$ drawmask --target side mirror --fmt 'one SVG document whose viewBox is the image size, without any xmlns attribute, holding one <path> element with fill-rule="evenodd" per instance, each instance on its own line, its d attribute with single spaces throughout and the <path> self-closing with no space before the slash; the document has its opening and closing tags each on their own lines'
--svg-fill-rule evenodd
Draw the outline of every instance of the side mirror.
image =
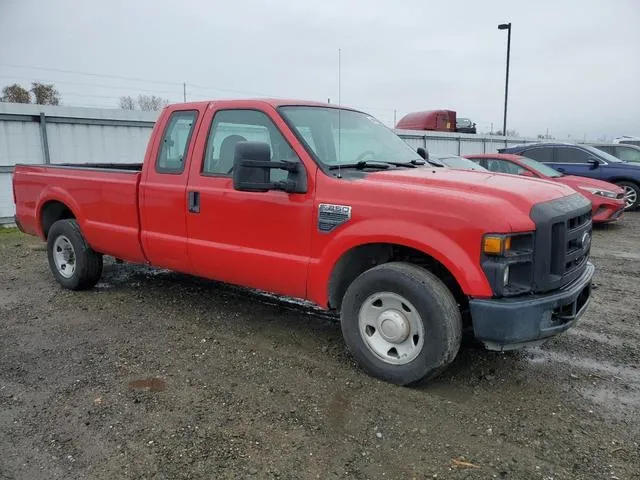
<svg viewBox="0 0 640 480">
<path fill-rule="evenodd" d="M 418 155 L 420 155 L 423 159 L 428 160 L 429 155 L 426 149 L 422 147 L 418 147 L 417 150 Z"/>
<path fill-rule="evenodd" d="M 280 190 L 289 193 L 307 193 L 307 178 L 303 165 L 297 161 L 270 161 L 271 153 L 269 144 L 262 142 L 252 142 L 246 141 L 237 143 L 235 147 L 233 174 L 233 185 L 235 190 L 253 192 L 266 192 L 270 190 Z M 272 169 L 280 169 L 290 172 L 286 181 L 270 182 L 270 173 Z"/>
<path fill-rule="evenodd" d="M 599 167 L 600 163 L 596 158 L 592 157 L 590 157 L 587 162 L 590 166 L 589 168 L 593 170 Z"/>
<path fill-rule="evenodd" d="M 520 176 L 535 178 L 537 176 L 531 172 L 527 170 L 525 170 L 519 173 Z"/>
</svg>

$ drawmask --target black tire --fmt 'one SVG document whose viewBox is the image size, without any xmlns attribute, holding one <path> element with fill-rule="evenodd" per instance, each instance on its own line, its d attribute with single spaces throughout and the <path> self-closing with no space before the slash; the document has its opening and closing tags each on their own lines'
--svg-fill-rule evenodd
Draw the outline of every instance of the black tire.
<svg viewBox="0 0 640 480">
<path fill-rule="evenodd" d="M 631 189 L 635 192 L 636 201 L 630 206 L 625 206 L 625 210 L 630 211 L 634 211 L 640 209 L 640 187 L 635 183 L 628 181 L 620 181 L 615 183 L 621 188 L 626 189 L 624 190 Z M 626 202 L 626 197 L 625 200 Z"/>
<path fill-rule="evenodd" d="M 420 267 L 405 263 L 393 262 L 378 266 L 366 271 L 356 278 L 348 288 L 343 299 L 341 314 L 341 324 L 344 339 L 351 354 L 362 368 L 373 377 L 395 384 L 407 386 L 427 380 L 437 375 L 453 361 L 459 351 L 462 334 L 462 324 L 461 315 L 453 295 L 440 279 L 430 272 Z M 409 301 L 417 311 L 424 326 L 424 342 L 418 355 L 410 362 L 400 365 L 390 364 L 384 361 L 369 348 L 360 332 L 359 321 L 359 311 L 364 302 L 373 295 L 381 292 L 389 292 L 399 295 Z"/>
<path fill-rule="evenodd" d="M 47 244 L 48 259 L 50 268 L 55 278 L 64 288 L 72 290 L 82 290 L 92 288 L 99 280 L 101 276 L 103 267 L 103 259 L 102 255 L 92 250 L 84 239 L 78 224 L 74 219 L 57 220 L 51 227 L 48 233 Z M 60 237 L 63 241 L 66 238 L 73 248 L 73 261 L 74 269 L 72 274 L 68 277 L 64 276 L 59 269 L 56 263 L 54 249 L 57 241 Z"/>
</svg>

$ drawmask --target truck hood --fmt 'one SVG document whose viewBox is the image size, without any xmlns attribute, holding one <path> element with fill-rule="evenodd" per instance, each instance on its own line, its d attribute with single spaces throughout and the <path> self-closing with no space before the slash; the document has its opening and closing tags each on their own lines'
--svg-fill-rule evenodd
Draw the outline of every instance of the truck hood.
<svg viewBox="0 0 640 480">
<path fill-rule="evenodd" d="M 392 182 L 396 184 L 402 184 L 413 188 L 418 187 L 444 189 L 450 192 L 455 191 L 466 194 L 472 193 L 495 198 L 500 198 L 517 205 L 524 211 L 528 212 L 532 205 L 567 196 L 576 193 L 573 189 L 555 182 L 544 180 L 490 172 L 473 171 L 423 167 L 423 168 L 397 170 L 378 172 L 368 175 L 366 179 L 377 182 Z"/>
</svg>

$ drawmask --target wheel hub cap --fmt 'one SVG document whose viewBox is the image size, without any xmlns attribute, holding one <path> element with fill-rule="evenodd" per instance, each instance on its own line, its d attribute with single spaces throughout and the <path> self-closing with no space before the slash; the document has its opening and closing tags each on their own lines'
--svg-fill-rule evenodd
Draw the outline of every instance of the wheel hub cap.
<svg viewBox="0 0 640 480">
<path fill-rule="evenodd" d="M 425 330 L 423 321 L 418 311 L 407 299 L 400 295 L 392 292 L 379 292 L 368 297 L 362 304 L 358 316 L 359 329 L 362 340 L 371 353 L 384 362 L 395 365 L 403 365 L 411 362 L 420 354 L 423 348 L 425 339 Z"/>
<path fill-rule="evenodd" d="M 57 270 L 63 277 L 68 278 L 72 277 L 75 271 L 76 262 L 75 261 L 75 252 L 71 243 L 66 236 L 60 235 L 55 241 L 53 247 L 53 258 Z"/>
<path fill-rule="evenodd" d="M 380 332 L 382 337 L 389 342 L 398 344 L 404 342 L 409 335 L 410 331 L 409 321 L 399 312 L 394 310 L 387 310 L 381 314 L 379 318 Z"/>
</svg>

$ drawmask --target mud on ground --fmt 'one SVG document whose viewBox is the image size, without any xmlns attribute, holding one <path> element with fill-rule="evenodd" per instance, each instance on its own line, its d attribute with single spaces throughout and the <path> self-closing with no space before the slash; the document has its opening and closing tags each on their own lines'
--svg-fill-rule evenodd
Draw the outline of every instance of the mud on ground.
<svg viewBox="0 0 640 480">
<path fill-rule="evenodd" d="M 42 243 L 13 231 L 0 232 L 0 478 L 32 479 L 119 478 L 178 479 L 266 478 L 513 479 L 640 479 L 640 213 L 631 213 L 618 224 L 595 230 L 593 248 L 597 287 L 590 310 L 575 328 L 540 347 L 514 354 L 500 354 L 464 347 L 452 367 L 436 380 L 418 389 L 400 388 L 372 379 L 359 370 L 345 351 L 338 322 L 309 310 L 184 275 L 107 262 L 102 283 L 89 292 L 65 292 L 50 275 Z"/>
</svg>

